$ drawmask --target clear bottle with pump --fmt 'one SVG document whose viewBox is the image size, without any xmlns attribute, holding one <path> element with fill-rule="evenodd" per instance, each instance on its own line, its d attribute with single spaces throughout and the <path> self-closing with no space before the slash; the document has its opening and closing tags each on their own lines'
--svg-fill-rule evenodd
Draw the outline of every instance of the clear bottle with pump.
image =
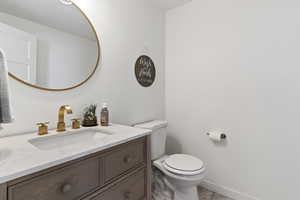
<svg viewBox="0 0 300 200">
<path fill-rule="evenodd" d="M 109 113 L 107 103 L 103 103 L 101 111 L 101 115 L 100 120 L 101 126 L 109 126 Z"/>
</svg>

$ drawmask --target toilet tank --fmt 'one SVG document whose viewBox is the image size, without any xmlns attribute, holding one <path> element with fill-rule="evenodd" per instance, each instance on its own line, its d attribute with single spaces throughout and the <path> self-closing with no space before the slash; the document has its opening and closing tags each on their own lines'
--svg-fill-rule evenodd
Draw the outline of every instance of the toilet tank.
<svg viewBox="0 0 300 200">
<path fill-rule="evenodd" d="M 165 155 L 166 140 L 167 134 L 167 125 L 168 125 L 167 121 L 163 121 L 156 120 L 152 121 L 151 121 L 135 125 L 135 127 L 139 128 L 148 129 L 152 130 L 151 139 L 151 159 L 154 160 L 155 160 Z"/>
</svg>

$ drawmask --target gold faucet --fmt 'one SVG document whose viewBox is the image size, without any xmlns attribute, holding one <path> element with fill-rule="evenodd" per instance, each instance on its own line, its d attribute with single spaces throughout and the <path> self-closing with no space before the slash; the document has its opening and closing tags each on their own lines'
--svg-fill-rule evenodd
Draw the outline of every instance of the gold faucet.
<svg viewBox="0 0 300 200">
<path fill-rule="evenodd" d="M 66 130 L 66 125 L 64 120 L 65 112 L 66 110 L 67 114 L 72 114 L 73 112 L 70 106 L 68 105 L 63 105 L 65 106 L 61 106 L 59 110 L 58 116 L 59 120 L 57 126 L 57 132 L 62 132 Z"/>
</svg>

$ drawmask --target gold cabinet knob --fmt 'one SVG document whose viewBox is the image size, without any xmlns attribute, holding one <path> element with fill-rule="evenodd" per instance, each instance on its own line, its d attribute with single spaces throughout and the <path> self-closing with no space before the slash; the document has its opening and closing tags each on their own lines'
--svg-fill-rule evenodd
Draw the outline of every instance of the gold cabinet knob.
<svg viewBox="0 0 300 200">
<path fill-rule="evenodd" d="M 125 164 L 128 164 L 132 162 L 133 160 L 133 156 L 132 158 L 129 154 L 128 156 L 125 156 L 123 160 Z"/>
<path fill-rule="evenodd" d="M 67 193 L 71 191 L 72 189 L 72 185 L 70 184 L 65 184 L 64 186 L 63 184 L 62 191 L 63 193 Z"/>
<path fill-rule="evenodd" d="M 80 126 L 81 119 L 79 118 L 74 118 L 76 119 L 72 119 L 72 129 L 78 129 L 82 126 Z"/>
<path fill-rule="evenodd" d="M 38 133 L 39 135 L 43 135 L 48 134 L 48 126 L 50 122 L 46 122 L 44 123 L 37 123 L 38 127 Z"/>
<path fill-rule="evenodd" d="M 124 193 L 124 200 L 131 200 L 132 198 L 132 193 L 129 191 L 128 191 Z"/>
</svg>

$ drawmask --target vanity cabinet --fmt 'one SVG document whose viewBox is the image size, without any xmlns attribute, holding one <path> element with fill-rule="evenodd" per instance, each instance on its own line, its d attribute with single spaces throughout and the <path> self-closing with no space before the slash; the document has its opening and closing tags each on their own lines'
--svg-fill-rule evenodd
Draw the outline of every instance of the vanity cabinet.
<svg viewBox="0 0 300 200">
<path fill-rule="evenodd" d="M 89 198 L 89 200 L 140 200 L 145 198 L 146 194 L 145 186 L 146 184 L 146 174 L 145 170 L 141 170 L 136 173 L 133 174 L 126 179 L 108 189 L 107 191 L 102 192 L 99 194 L 93 197 Z"/>
<path fill-rule="evenodd" d="M 145 151 L 145 145 L 143 142 L 139 142 L 134 145 L 130 145 L 124 146 L 124 147 L 111 152 L 104 156 L 104 170 L 103 179 L 105 183 L 109 182 L 111 180 L 116 177 L 133 168 L 136 166 L 141 165 L 146 163 Z"/>
<path fill-rule="evenodd" d="M 100 186 L 100 180 L 101 180 L 99 168 L 99 162 L 97 158 L 93 158 L 91 159 L 85 160 L 67 167 L 51 172 L 29 179 L 8 187 L 8 200 L 31 200 L 35 199 L 40 200 L 62 200 L 75 199 L 96 188 Z"/>
<path fill-rule="evenodd" d="M 151 200 L 151 170 L 150 143 L 149 135 L 114 147 L 103 151 L 92 154 L 88 156 L 59 165 L 46 170 L 23 177 L 17 179 L 4 184 L 0 185 L 0 200 Z"/>
</svg>

